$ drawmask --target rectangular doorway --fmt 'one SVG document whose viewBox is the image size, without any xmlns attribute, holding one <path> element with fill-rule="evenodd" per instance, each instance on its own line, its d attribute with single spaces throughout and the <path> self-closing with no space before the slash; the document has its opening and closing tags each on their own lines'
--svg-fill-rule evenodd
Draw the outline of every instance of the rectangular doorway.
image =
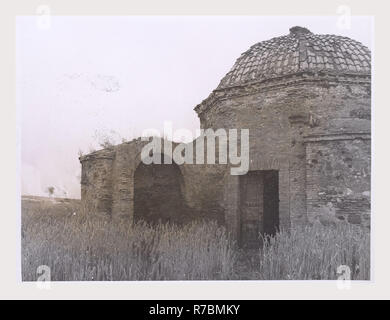
<svg viewBox="0 0 390 320">
<path fill-rule="evenodd" d="M 274 235 L 279 227 L 279 197 L 278 174 L 278 170 L 264 170 L 260 171 L 250 171 L 245 175 L 240 176 L 240 219 L 239 242 L 240 246 L 244 248 L 258 248 L 261 242 L 260 234 Z"/>
</svg>

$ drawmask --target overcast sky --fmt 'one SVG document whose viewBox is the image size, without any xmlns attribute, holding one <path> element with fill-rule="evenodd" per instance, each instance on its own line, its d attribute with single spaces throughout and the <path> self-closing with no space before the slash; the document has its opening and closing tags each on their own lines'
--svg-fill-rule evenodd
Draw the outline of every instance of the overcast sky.
<svg viewBox="0 0 390 320">
<path fill-rule="evenodd" d="M 371 49 L 371 19 L 362 17 L 352 17 L 350 28 L 343 28 L 338 17 L 192 17 L 52 17 L 49 28 L 45 29 L 35 17 L 18 17 L 16 37 L 17 104 L 21 114 L 19 121 L 21 128 L 21 158 L 22 194 L 45 195 L 47 187 L 55 186 L 57 196 L 80 197 L 78 150 L 87 152 L 98 147 L 99 140 L 108 135 L 118 140 L 122 137 L 130 140 L 140 135 L 143 129 L 152 128 L 162 130 L 164 121 L 172 121 L 174 129 L 185 128 L 195 131 L 200 125 L 193 108 L 207 97 L 233 65 L 238 56 L 255 43 L 289 33 L 289 28 L 297 25 L 306 27 L 314 33 L 344 35 L 360 41 Z"/>
</svg>

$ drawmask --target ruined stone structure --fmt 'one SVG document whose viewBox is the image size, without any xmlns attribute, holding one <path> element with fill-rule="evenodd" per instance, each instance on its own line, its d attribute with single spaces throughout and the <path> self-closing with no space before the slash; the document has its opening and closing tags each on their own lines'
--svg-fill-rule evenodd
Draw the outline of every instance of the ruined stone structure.
<svg viewBox="0 0 390 320">
<path fill-rule="evenodd" d="M 215 219 L 223 223 L 243 245 L 252 243 L 259 233 L 273 233 L 277 228 L 315 221 L 343 220 L 356 224 L 369 225 L 370 218 L 371 74 L 371 52 L 360 43 L 349 38 L 332 35 L 317 35 L 302 27 L 292 27 L 288 35 L 257 43 L 242 54 L 214 91 L 195 108 L 200 120 L 201 128 L 225 128 L 250 129 L 250 171 L 244 175 L 230 175 L 229 164 L 159 164 L 145 165 L 140 160 L 141 149 L 147 143 L 138 139 L 80 157 L 82 168 L 82 200 L 95 212 L 101 212 L 116 217 L 181 222 L 200 217 Z"/>
</svg>

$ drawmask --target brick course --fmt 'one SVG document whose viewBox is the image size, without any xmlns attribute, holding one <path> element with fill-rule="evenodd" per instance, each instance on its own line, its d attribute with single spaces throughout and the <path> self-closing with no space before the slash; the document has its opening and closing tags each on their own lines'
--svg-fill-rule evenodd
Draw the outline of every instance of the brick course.
<svg viewBox="0 0 390 320">
<path fill-rule="evenodd" d="M 289 35 L 272 39 L 253 46 L 239 58 L 231 70 L 212 93 L 195 108 L 200 120 L 201 128 L 250 129 L 250 170 L 277 170 L 279 174 L 279 208 L 280 226 L 288 228 L 292 225 L 318 221 L 323 223 L 341 221 L 369 226 L 370 221 L 371 115 L 371 88 L 370 53 L 368 49 L 356 41 L 343 37 L 328 35 L 315 35 L 303 27 L 291 28 Z M 134 215 L 134 175 L 141 161 L 140 156 L 142 148 L 147 142 L 135 140 L 81 157 L 82 169 L 82 200 L 92 211 L 132 220 Z M 185 203 L 187 219 L 210 218 L 225 224 L 233 234 L 237 235 L 240 222 L 240 194 L 239 177 L 230 175 L 229 164 L 184 164 L 179 166 L 182 177 L 180 191 Z"/>
</svg>

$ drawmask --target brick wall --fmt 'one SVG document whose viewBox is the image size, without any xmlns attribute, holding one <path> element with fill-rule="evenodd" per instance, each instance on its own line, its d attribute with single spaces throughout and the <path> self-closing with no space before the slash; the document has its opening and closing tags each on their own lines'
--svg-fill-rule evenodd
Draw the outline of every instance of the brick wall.
<svg viewBox="0 0 390 320">
<path fill-rule="evenodd" d="M 279 204 L 280 224 L 285 227 L 314 220 L 327 220 L 331 214 L 335 219 L 343 219 L 353 223 L 369 224 L 370 206 L 370 98 L 370 78 L 363 76 L 320 76 L 316 74 L 301 74 L 244 86 L 215 90 L 201 105 L 196 108 L 203 128 L 250 129 L 250 170 L 277 170 L 279 174 Z M 140 155 L 142 148 L 147 142 L 138 139 L 81 158 L 82 168 L 82 200 L 99 212 L 105 212 L 115 217 L 125 217 L 131 220 L 134 213 L 134 174 L 141 160 Z M 207 217 L 227 224 L 229 230 L 236 233 L 239 222 L 239 178 L 230 175 L 229 165 L 217 164 L 186 164 L 179 166 L 183 178 L 180 190 L 193 218 Z"/>
</svg>

